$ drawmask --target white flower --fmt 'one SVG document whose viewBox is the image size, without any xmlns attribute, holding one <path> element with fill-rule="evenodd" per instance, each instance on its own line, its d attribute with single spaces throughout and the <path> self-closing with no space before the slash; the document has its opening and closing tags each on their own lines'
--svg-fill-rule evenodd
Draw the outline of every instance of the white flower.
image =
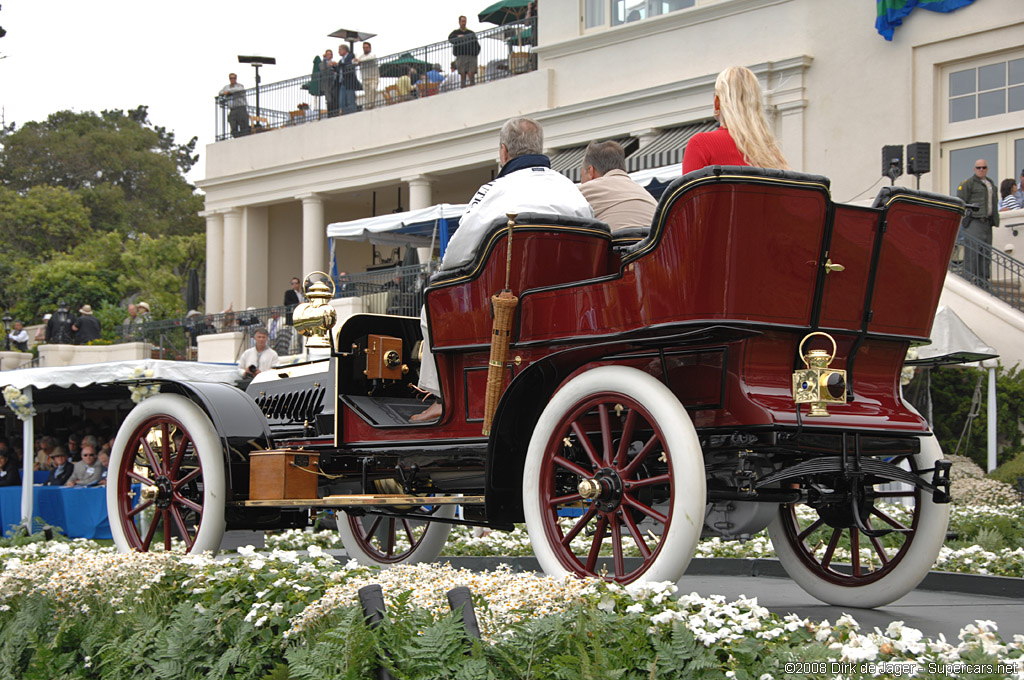
<svg viewBox="0 0 1024 680">
<path fill-rule="evenodd" d="M 608 596 L 604 596 L 597 605 L 597 608 L 603 611 L 610 613 L 614 611 L 615 607 L 615 600 Z"/>
<path fill-rule="evenodd" d="M 627 607 L 625 611 L 630 614 L 638 614 L 643 613 L 644 608 L 642 604 L 637 603 Z"/>
</svg>

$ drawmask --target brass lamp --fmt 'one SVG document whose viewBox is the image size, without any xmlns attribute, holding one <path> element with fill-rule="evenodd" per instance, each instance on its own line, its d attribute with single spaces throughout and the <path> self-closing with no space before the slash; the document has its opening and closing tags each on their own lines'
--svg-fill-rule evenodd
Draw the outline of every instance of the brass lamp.
<svg viewBox="0 0 1024 680">
<path fill-rule="evenodd" d="M 309 338 L 306 343 L 306 348 L 331 348 L 331 343 L 328 337 L 337 319 L 336 311 L 330 306 L 329 301 L 334 298 L 335 288 L 333 281 L 323 272 L 315 271 L 306 276 L 304 280 L 304 294 L 307 301 L 296 306 L 292 313 L 294 329 L 300 334 Z M 318 273 L 330 284 L 330 288 L 323 280 L 308 284 L 310 277 Z"/>
<path fill-rule="evenodd" d="M 827 403 L 846 403 L 846 391 L 847 383 L 845 370 L 829 368 L 837 350 L 835 340 L 828 333 L 814 332 L 805 336 L 801 342 L 798 350 L 805 364 L 805 368 L 793 372 L 793 399 L 796 404 L 809 403 L 811 407 L 808 416 L 815 417 L 828 417 Z M 805 354 L 803 350 L 806 342 L 814 336 L 823 336 L 833 344 L 831 353 L 823 349 L 812 349 Z"/>
</svg>

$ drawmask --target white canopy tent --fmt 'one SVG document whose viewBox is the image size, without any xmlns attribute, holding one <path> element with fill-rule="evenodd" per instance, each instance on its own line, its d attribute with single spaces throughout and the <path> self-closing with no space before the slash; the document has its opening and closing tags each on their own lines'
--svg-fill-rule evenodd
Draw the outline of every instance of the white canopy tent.
<svg viewBox="0 0 1024 680">
<path fill-rule="evenodd" d="M 380 245 L 394 245 L 414 247 L 429 247 L 436 242 L 440 242 L 443 253 L 448 237 L 456 230 L 459 219 L 466 209 L 466 204 L 438 204 L 427 208 L 365 218 L 343 222 L 330 223 L 327 227 L 327 235 L 330 240 L 338 238 L 347 240 L 366 241 Z"/>
<path fill-rule="evenodd" d="M 34 391 L 53 387 L 69 389 L 116 383 L 130 383 L 142 380 L 165 379 L 201 382 L 233 383 L 238 379 L 237 367 L 232 364 L 218 364 L 156 360 L 137 360 L 130 361 L 90 364 L 66 367 L 17 369 L 0 373 L 0 388 L 14 387 L 27 399 L 26 407 L 34 409 Z M 35 457 L 34 418 L 30 416 L 23 418 L 22 512 L 22 522 L 30 532 L 33 513 L 33 477 L 31 473 Z"/>
</svg>

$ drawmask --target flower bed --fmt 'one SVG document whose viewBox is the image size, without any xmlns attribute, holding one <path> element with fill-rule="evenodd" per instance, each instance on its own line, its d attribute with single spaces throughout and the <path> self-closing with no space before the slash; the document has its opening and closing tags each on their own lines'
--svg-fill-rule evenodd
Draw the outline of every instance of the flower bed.
<svg viewBox="0 0 1024 680">
<path fill-rule="evenodd" d="M 222 560 L 176 553 L 119 554 L 88 541 L 37 543 L 0 550 L 0 678 L 252 678 L 371 678 L 379 658 L 401 678 L 588 678 L 711 677 L 715 678 L 844 677 L 903 676 L 911 666 L 924 678 L 963 676 L 953 664 L 1005 664 L 1024 678 L 1024 635 L 1004 642 L 991 622 L 980 621 L 964 628 L 956 642 L 926 639 L 919 631 L 895 621 L 884 630 L 864 631 L 847 615 L 834 622 L 775 616 L 752 600 L 677 594 L 672 583 L 638 583 L 623 588 L 594 580 L 559 579 L 500 570 L 480 574 L 437 564 L 395 568 L 381 572 L 335 561 L 314 544 L 305 555 L 277 548 L 262 554 L 247 548 Z M 471 588 L 484 639 L 470 643 L 457 618 L 449 614 L 443 593 L 460 584 Z M 380 582 L 387 600 L 387 618 L 379 628 L 370 630 L 353 602 L 358 587 Z"/>
</svg>

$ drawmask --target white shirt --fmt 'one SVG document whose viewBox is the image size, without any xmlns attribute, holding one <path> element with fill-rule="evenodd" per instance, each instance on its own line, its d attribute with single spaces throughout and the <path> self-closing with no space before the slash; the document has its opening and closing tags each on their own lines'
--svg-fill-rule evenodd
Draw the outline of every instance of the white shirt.
<svg viewBox="0 0 1024 680">
<path fill-rule="evenodd" d="M 593 218 L 593 211 L 586 199 L 572 181 L 555 171 L 545 167 L 527 167 L 498 178 L 482 186 L 472 199 L 447 247 L 441 266 L 442 270 L 455 269 L 471 262 L 494 219 L 505 218 L 508 212 L 525 213 L 529 212 L 550 213 L 576 217 Z"/>
<path fill-rule="evenodd" d="M 278 363 L 278 354 L 269 346 L 261 352 L 258 352 L 255 347 L 249 348 L 242 353 L 238 363 L 238 368 L 241 375 L 246 375 L 249 366 L 255 365 L 260 372 L 266 371 L 274 366 Z"/>
<path fill-rule="evenodd" d="M 360 76 L 364 79 L 368 78 L 374 80 L 379 78 L 379 69 L 376 55 L 371 52 L 360 55 L 356 58 L 360 68 Z"/>
</svg>

